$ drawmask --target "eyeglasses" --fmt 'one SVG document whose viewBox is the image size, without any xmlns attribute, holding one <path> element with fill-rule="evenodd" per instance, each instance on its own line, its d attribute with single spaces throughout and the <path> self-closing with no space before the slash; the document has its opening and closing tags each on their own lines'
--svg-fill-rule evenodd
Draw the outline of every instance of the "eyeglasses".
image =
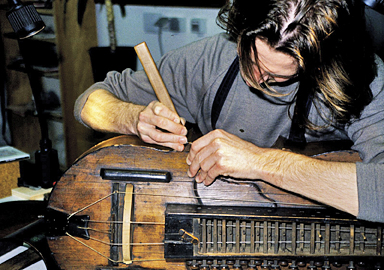
<svg viewBox="0 0 384 270">
<path fill-rule="evenodd" d="M 292 75 L 284 75 L 274 74 L 264 70 L 263 71 L 260 67 L 260 72 L 257 72 L 263 74 L 256 77 L 260 77 L 259 78 L 257 82 L 253 80 L 253 76 L 251 76 L 244 71 L 243 72 L 244 76 L 243 76 L 245 81 L 246 81 L 249 86 L 258 89 L 262 88 L 264 89 L 269 87 L 267 86 L 280 85 L 287 85 L 291 83 L 296 79 L 299 77 L 299 72 L 296 73 Z M 256 68 L 259 70 L 258 66 Z"/>
<path fill-rule="evenodd" d="M 260 76 L 261 80 L 259 83 L 274 84 L 285 83 L 290 82 L 297 78 L 299 75 L 299 73 L 296 73 L 292 75 L 282 75 L 272 74 L 267 72 Z M 267 79 L 264 79 L 265 78 Z"/>
</svg>

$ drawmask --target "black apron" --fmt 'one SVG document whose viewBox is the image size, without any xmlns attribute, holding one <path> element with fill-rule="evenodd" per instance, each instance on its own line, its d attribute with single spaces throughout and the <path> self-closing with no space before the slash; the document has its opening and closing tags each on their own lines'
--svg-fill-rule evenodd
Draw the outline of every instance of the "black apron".
<svg viewBox="0 0 384 270">
<path fill-rule="evenodd" d="M 236 57 L 226 74 L 223 80 L 220 85 L 215 97 L 212 107 L 211 116 L 211 124 L 213 129 L 216 129 L 216 123 L 218 119 L 225 101 L 232 86 L 234 81 L 237 76 L 239 72 L 239 57 Z M 292 119 L 292 123 L 289 136 L 286 143 L 289 144 L 294 144 L 298 146 L 302 146 L 306 144 L 305 133 L 305 128 L 301 125 L 300 125 L 298 117 L 303 113 L 308 117 L 311 104 L 310 99 L 308 95 L 298 95 L 297 98 L 296 105 L 300 103 L 305 102 L 304 108 L 304 112 L 301 112 L 299 108 L 304 106 L 295 106 L 294 114 Z"/>
</svg>

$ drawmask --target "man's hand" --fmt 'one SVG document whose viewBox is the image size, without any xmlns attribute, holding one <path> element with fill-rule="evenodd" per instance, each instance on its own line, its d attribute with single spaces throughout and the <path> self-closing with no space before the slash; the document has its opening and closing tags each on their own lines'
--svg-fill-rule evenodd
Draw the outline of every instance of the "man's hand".
<svg viewBox="0 0 384 270">
<path fill-rule="evenodd" d="M 111 132 L 123 134 L 134 134 L 138 136 L 144 141 L 148 143 L 152 143 L 165 146 L 180 151 L 184 150 L 184 144 L 187 143 L 187 130 L 184 125 L 184 120 L 175 113 L 159 102 L 155 101 L 151 102 L 148 106 L 139 105 L 122 101 L 106 90 L 100 89 L 90 94 L 81 112 L 81 117 L 85 124 L 96 130 L 104 132 Z"/>
<path fill-rule="evenodd" d="M 189 177 L 194 177 L 197 182 L 210 185 L 218 175 L 249 179 L 261 179 L 280 188 L 301 194 L 306 197 L 348 212 L 356 216 L 358 212 L 358 203 L 356 169 L 356 165 L 352 163 L 320 160 L 291 152 L 277 149 L 260 148 L 256 146 L 222 130 L 214 130 L 194 142 L 187 158 L 187 164 L 190 165 L 188 173 Z"/>
<path fill-rule="evenodd" d="M 193 143 L 189 154 L 187 158 L 187 164 L 190 165 L 188 173 L 190 177 L 196 176 L 195 180 L 200 183 L 202 182 L 206 185 L 211 184 L 218 175 L 229 176 L 239 178 L 256 179 L 261 176 L 258 173 L 256 166 L 260 161 L 258 158 L 260 154 L 267 150 L 258 147 L 253 144 L 243 140 L 236 136 L 222 130 L 215 130 L 200 138 Z"/>
<path fill-rule="evenodd" d="M 137 125 L 137 135 L 145 142 L 169 147 L 178 151 L 182 151 L 187 141 L 187 130 L 183 123 L 183 119 L 179 117 L 176 113 L 171 110 L 158 101 L 153 101 L 139 113 Z"/>
</svg>

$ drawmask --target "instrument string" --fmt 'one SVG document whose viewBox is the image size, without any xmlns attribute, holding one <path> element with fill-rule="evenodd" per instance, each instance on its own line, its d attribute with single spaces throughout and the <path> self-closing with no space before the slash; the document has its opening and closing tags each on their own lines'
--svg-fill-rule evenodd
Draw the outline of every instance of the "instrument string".
<svg viewBox="0 0 384 270">
<path fill-rule="evenodd" d="M 134 192 L 129 194 L 138 196 L 147 196 L 162 197 L 164 196 L 176 198 L 202 199 L 210 200 L 215 201 L 228 201 L 228 198 L 209 197 L 193 196 L 172 195 L 168 195 L 148 193 L 142 193 Z M 120 191 L 114 191 L 99 199 L 75 211 L 68 216 L 68 220 L 75 215 L 89 208 L 102 201 L 107 199 L 116 194 L 126 194 L 126 192 Z M 74 237 L 68 233 L 65 234 L 76 241 L 105 258 L 114 263 L 125 263 L 122 261 L 117 261 L 112 259 L 93 248 L 82 241 Z M 230 199 L 231 201 L 240 202 L 261 203 L 268 204 L 272 203 L 259 200 Z M 164 222 L 142 222 L 128 221 L 127 223 L 133 224 L 137 224 L 158 225 L 165 226 Z M 128 245 L 123 243 L 109 243 L 93 237 L 90 237 L 91 240 L 99 242 L 105 244 L 110 245 L 114 245 L 119 246 Z M 119 224 L 123 224 L 125 221 L 102 221 L 90 220 L 87 222 L 100 223 Z M 164 245 L 164 243 L 129 243 L 129 245 L 137 245 L 145 246 L 150 245 Z M 164 259 L 148 259 L 143 260 L 135 260 L 136 262 L 143 261 L 164 261 Z M 110 233 L 108 230 L 99 230 L 91 228 L 81 228 L 102 232 L 107 234 Z M 297 203 L 293 203 L 281 202 L 287 205 L 294 205 L 301 206 L 304 204 Z M 256 193 L 262 193 L 261 191 Z"/>
<path fill-rule="evenodd" d="M 134 192 L 128 194 L 141 195 L 159 197 L 166 197 L 179 198 L 196 199 L 201 199 L 217 201 L 228 201 L 228 198 L 208 197 L 194 196 L 174 195 L 153 194 L 149 193 L 138 193 Z M 229 199 L 233 202 L 252 203 L 270 204 L 275 202 L 267 202 L 259 200 L 255 200 L 233 199 Z M 289 205 L 298 206 L 307 206 L 311 204 L 308 204 L 298 203 L 286 202 L 276 202 L 277 203 Z M 117 193 L 121 194 L 125 194 L 127 192 L 117 191 Z"/>
<path fill-rule="evenodd" d="M 93 231 L 105 234 L 109 234 L 112 232 L 109 230 L 102 230 L 96 229 L 89 227 L 87 227 L 77 226 L 78 229 Z"/>
<path fill-rule="evenodd" d="M 72 239 L 76 241 L 87 248 L 93 251 L 99 255 L 113 263 L 122 263 L 126 264 L 126 262 L 119 260 L 114 260 L 111 258 L 103 254 L 94 248 L 80 240 L 76 238 L 67 232 L 66 235 L 70 237 Z M 140 262 L 159 261 L 165 261 L 164 257 L 159 259 L 143 259 L 137 260 L 139 259 L 131 260 L 131 262 Z"/>
<path fill-rule="evenodd" d="M 80 240 L 76 238 L 67 232 L 66 231 L 66 235 L 70 237 L 70 238 L 74 240 L 91 250 L 95 252 L 99 255 L 105 258 L 114 263 L 121 263 L 121 261 L 118 261 L 114 260 L 111 258 L 103 254 L 87 244 Z"/>
<path fill-rule="evenodd" d="M 160 197 L 166 197 L 190 199 L 196 199 L 194 200 L 202 199 L 216 201 L 223 201 L 227 202 L 229 198 L 208 197 L 194 196 L 172 195 L 171 194 L 167 195 L 159 194 L 145 193 L 140 193 L 134 192 L 129 194 L 142 196 L 143 195 L 147 196 Z M 311 204 L 296 203 L 288 202 L 267 202 L 259 200 L 253 200 L 235 199 L 231 199 L 232 202 L 250 203 L 269 204 L 273 203 L 277 203 L 294 206 L 307 206 Z M 126 194 L 126 192 L 120 191 L 115 191 L 95 201 L 76 211 L 69 215 L 67 219 L 69 220 L 72 217 L 77 214 L 102 201 L 110 197 L 115 194 Z"/>
<path fill-rule="evenodd" d="M 208 187 L 202 187 L 201 189 L 197 188 L 190 189 L 194 192 L 203 192 L 207 190 L 208 191 L 213 192 L 218 191 L 226 194 L 229 193 L 238 193 L 238 191 L 237 191 L 232 188 L 228 188 Z M 289 194 L 282 192 L 277 191 L 273 192 L 266 192 L 255 190 L 248 190 L 246 191 L 242 191 L 242 194 L 259 194 L 279 196 L 291 196 L 293 195 Z M 148 190 L 158 190 L 159 188 L 154 185 L 154 187 L 149 187 L 142 184 L 139 183 L 134 185 L 139 186 L 143 186 Z M 182 181 L 176 182 L 178 181 L 174 181 L 175 185 L 177 183 L 183 183 Z M 252 185 L 251 183 L 247 183 L 247 185 Z M 240 184 L 237 181 L 236 184 Z M 240 185 L 243 183 L 241 181 Z"/>
<path fill-rule="evenodd" d="M 93 202 L 78 210 L 74 212 L 67 217 L 67 221 L 68 220 L 73 216 L 79 213 L 96 204 L 108 198 L 114 194 L 118 192 L 115 192 L 117 191 L 113 192 Z"/>
<path fill-rule="evenodd" d="M 126 221 L 104 221 L 92 220 L 88 220 L 88 222 L 95 223 L 100 223 L 115 224 L 119 224 L 128 223 L 132 224 L 147 225 L 161 225 L 165 226 L 165 223 L 163 222 L 144 222 Z"/>
<path fill-rule="evenodd" d="M 92 237 L 89 237 L 90 240 L 96 241 L 103 244 L 111 246 L 122 246 L 126 245 L 131 246 L 143 246 L 164 245 L 164 243 L 132 243 L 134 242 L 126 243 L 114 243 L 103 241 L 103 240 Z"/>
</svg>

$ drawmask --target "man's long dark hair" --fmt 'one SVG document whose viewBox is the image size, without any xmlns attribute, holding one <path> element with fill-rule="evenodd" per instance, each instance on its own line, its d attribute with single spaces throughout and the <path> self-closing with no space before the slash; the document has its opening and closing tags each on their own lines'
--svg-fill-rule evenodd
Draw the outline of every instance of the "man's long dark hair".
<svg viewBox="0 0 384 270">
<path fill-rule="evenodd" d="M 256 88 L 268 94 L 273 95 L 277 93 L 270 87 L 265 88 L 259 87 L 253 71 L 257 61 L 252 61 L 250 55 L 254 53 L 254 59 L 258 59 L 255 44 L 256 37 L 262 39 L 277 51 L 285 53 L 295 58 L 298 62 L 300 83 L 297 93 L 304 93 L 313 98 L 313 103 L 329 124 L 346 124 L 355 118 L 359 117 L 363 109 L 372 99 L 372 94 L 369 86 L 376 74 L 373 51 L 367 34 L 365 30 L 364 7 L 360 0 L 353 1 L 349 0 L 260 0 L 253 3 L 248 0 L 234 0 L 224 6 L 219 13 L 218 22 L 238 44 L 241 68 L 244 74 L 256 84 Z M 308 128 L 315 129 L 320 128 L 310 122 L 306 115 L 301 115 L 300 123 Z M 326 115 L 318 109 L 324 106 L 329 109 L 330 115 Z"/>
</svg>

